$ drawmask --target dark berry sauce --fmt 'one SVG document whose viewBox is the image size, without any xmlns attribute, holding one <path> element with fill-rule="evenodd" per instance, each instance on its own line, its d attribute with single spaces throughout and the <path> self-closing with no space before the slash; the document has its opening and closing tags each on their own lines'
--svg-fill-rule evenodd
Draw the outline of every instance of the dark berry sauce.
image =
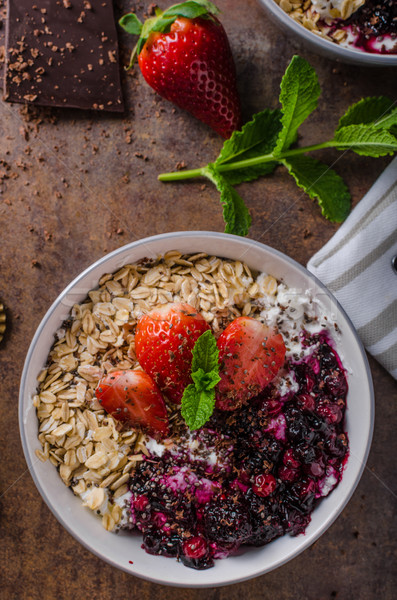
<svg viewBox="0 0 397 600">
<path fill-rule="evenodd" d="M 382 54 L 393 54 L 397 53 L 397 0 L 366 0 L 365 4 L 352 14 L 350 18 L 344 21 L 339 20 L 332 25 L 330 34 L 339 29 L 344 29 L 350 31 L 355 37 L 354 46 L 366 52 Z M 395 41 L 392 49 L 383 44 L 385 36 Z"/>
<path fill-rule="evenodd" d="M 328 494 L 340 481 L 348 453 L 348 441 L 343 426 L 348 386 L 341 362 L 325 332 L 305 337 L 303 344 L 309 352 L 300 362 L 288 361 L 286 368 L 296 385 L 282 396 L 276 385 L 272 385 L 236 412 L 215 411 L 206 427 L 197 432 L 181 431 L 174 447 L 166 448 L 160 457 L 153 452 L 137 468 L 130 480 L 131 500 L 130 529 L 143 533 L 143 547 L 148 553 L 178 558 L 189 567 L 203 569 L 211 567 L 215 559 L 234 554 L 244 545 L 262 546 L 287 533 L 294 535 L 303 533 L 311 518 L 311 513 L 320 499 Z"/>
</svg>

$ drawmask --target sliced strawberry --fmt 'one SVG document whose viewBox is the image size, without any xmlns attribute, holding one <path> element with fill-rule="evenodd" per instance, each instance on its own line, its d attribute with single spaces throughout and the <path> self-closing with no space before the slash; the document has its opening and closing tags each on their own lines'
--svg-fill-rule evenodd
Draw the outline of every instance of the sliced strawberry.
<svg viewBox="0 0 397 600">
<path fill-rule="evenodd" d="M 155 309 L 140 319 L 137 325 L 135 336 L 135 350 L 138 361 L 144 370 L 151 375 L 164 394 L 175 403 L 180 403 L 184 390 L 188 384 L 192 382 L 191 375 L 192 350 L 196 341 L 209 327 L 203 316 L 187 303 L 170 303 Z"/>
<path fill-rule="evenodd" d="M 233 410 L 239 407 L 245 401 L 259 394 L 273 379 L 283 364 L 286 350 L 282 336 L 256 319 L 249 317 L 238 317 L 221 333 L 217 343 L 219 350 L 221 380 L 217 387 L 217 396 L 216 407 L 225 410 Z"/>
<path fill-rule="evenodd" d="M 107 375 L 100 381 L 95 394 L 104 409 L 118 421 L 126 422 L 135 427 L 141 428 L 150 434 L 156 436 L 166 437 L 169 432 L 168 417 L 165 403 L 158 387 L 149 375 L 139 370 L 114 371 Z"/>
</svg>

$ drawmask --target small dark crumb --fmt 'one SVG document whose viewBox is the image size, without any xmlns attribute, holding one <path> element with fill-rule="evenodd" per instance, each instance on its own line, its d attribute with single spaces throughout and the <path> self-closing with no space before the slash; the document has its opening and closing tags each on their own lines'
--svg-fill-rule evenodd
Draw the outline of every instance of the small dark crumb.
<svg viewBox="0 0 397 600">
<path fill-rule="evenodd" d="M 148 156 L 144 155 L 140 152 L 136 152 L 135 151 L 134 156 L 140 159 L 144 159 L 142 160 L 147 161 L 149 160 Z"/>
<path fill-rule="evenodd" d="M 305 239 L 309 238 L 312 234 L 310 230 L 306 228 L 304 231 L 303 236 L 304 240 Z"/>
<path fill-rule="evenodd" d="M 359 536 L 360 535 L 358 530 L 355 530 L 353 533 L 354 537 L 357 539 Z"/>
</svg>

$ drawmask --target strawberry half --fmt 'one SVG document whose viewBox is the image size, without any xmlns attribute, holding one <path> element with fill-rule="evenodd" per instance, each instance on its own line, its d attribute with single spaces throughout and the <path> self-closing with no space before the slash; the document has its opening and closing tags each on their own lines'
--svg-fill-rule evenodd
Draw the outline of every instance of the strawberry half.
<svg viewBox="0 0 397 600">
<path fill-rule="evenodd" d="M 192 382 L 191 375 L 192 351 L 196 341 L 209 327 L 203 316 L 187 303 L 171 303 L 159 307 L 141 318 L 137 325 L 135 336 L 135 348 L 136 356 L 141 366 L 155 381 L 163 393 L 172 401 L 179 404 L 186 386 Z"/>
<path fill-rule="evenodd" d="M 163 97 L 189 112 L 208 125 L 226 139 L 241 126 L 241 108 L 236 83 L 236 75 L 234 62 L 226 33 L 222 25 L 215 16 L 219 11 L 209 0 L 191 0 L 174 6 L 163 12 L 156 10 L 156 16 L 148 20 L 142 25 L 134 13 L 124 16 L 120 21 L 121 26 L 130 33 L 141 35 L 135 50 L 142 74 L 149 85 Z"/>
<path fill-rule="evenodd" d="M 233 410 L 241 406 L 244 402 L 257 395 L 268 385 L 277 374 L 284 362 L 286 350 L 282 335 L 277 333 L 273 330 L 259 321 L 251 317 L 239 317 L 227 326 L 218 339 L 217 343 L 219 351 L 220 370 L 219 374 L 222 380 L 217 384 L 216 407 L 225 410 Z"/>
<path fill-rule="evenodd" d="M 151 377 L 142 371 L 135 370 L 114 371 L 105 376 L 98 384 L 95 394 L 104 409 L 117 420 L 128 423 L 134 427 L 138 427 L 155 436 L 165 437 L 169 434 L 168 416 L 165 404 L 159 389 Z"/>
</svg>

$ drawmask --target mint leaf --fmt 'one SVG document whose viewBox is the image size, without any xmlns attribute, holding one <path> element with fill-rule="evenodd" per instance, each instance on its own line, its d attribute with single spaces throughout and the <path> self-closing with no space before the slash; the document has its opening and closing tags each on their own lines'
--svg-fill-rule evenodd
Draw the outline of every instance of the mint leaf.
<svg viewBox="0 0 397 600">
<path fill-rule="evenodd" d="M 197 389 L 197 390 L 201 391 L 205 390 L 208 391 L 214 388 L 221 379 L 219 375 L 214 371 L 206 372 L 200 368 L 198 370 L 192 373 L 192 378 Z"/>
<path fill-rule="evenodd" d="M 390 133 L 386 130 L 377 128 L 373 126 L 363 125 L 350 125 L 337 130 L 333 142 L 333 146 L 340 150 L 351 150 L 361 155 L 376 157 L 392 154 L 397 151 L 397 139 Z"/>
<path fill-rule="evenodd" d="M 351 125 L 370 124 L 376 125 L 377 128 L 388 128 L 389 126 L 383 124 L 388 117 L 389 117 L 394 104 L 389 98 L 380 96 L 381 97 L 368 97 L 361 100 L 348 108 L 347 112 L 341 118 L 339 122 L 338 129 Z"/>
<path fill-rule="evenodd" d="M 378 129 L 380 128 L 385 129 L 389 129 L 394 136 L 393 129 L 397 124 L 397 106 L 378 119 L 373 125 Z"/>
<path fill-rule="evenodd" d="M 222 176 L 227 183 L 232 186 L 237 185 L 244 182 L 249 182 L 257 179 L 261 177 L 266 176 L 272 173 L 278 164 L 275 160 L 270 162 L 266 162 L 256 165 L 228 171 L 222 171 Z"/>
<path fill-rule="evenodd" d="M 253 116 L 252 120 L 244 125 L 242 129 L 233 133 L 230 139 L 226 140 L 220 154 L 215 163 L 216 166 L 223 164 L 229 164 L 235 161 L 244 160 L 271 153 L 276 143 L 281 127 L 281 111 L 278 109 L 272 110 L 266 109 L 263 111 Z M 278 163 L 274 161 L 228 171 L 223 171 L 222 175 L 230 185 L 236 185 L 243 182 L 247 182 L 269 174 L 274 170 Z"/>
<path fill-rule="evenodd" d="M 191 0 L 172 6 L 163 13 L 164 15 L 171 16 L 182 16 L 188 18 L 196 18 L 200 16 L 205 15 L 208 13 L 215 15 L 220 13 L 219 9 L 211 2 L 207 0 Z"/>
<path fill-rule="evenodd" d="M 142 30 L 142 24 L 138 18 L 135 13 L 129 13 L 120 18 L 119 24 L 124 30 L 130 34 L 135 35 L 140 35 Z"/>
<path fill-rule="evenodd" d="M 192 373 L 201 369 L 206 372 L 218 370 L 219 351 L 217 346 L 215 337 L 209 329 L 201 335 L 197 340 L 194 346 L 192 362 Z"/>
<path fill-rule="evenodd" d="M 275 146 L 274 155 L 278 155 L 290 147 L 297 137 L 297 132 L 299 127 L 317 106 L 317 102 L 321 92 L 316 72 L 306 60 L 298 56 L 294 56 L 289 64 L 281 82 L 280 102 L 282 106 L 282 111 L 283 115 L 281 121 L 283 127 L 279 135 L 276 147 Z"/>
<path fill-rule="evenodd" d="M 328 166 L 309 156 L 303 155 L 283 159 L 283 163 L 294 178 L 298 186 L 302 188 L 312 199 L 317 199 L 323 215 L 331 221 L 340 222 L 346 218 L 349 212 L 351 199 L 350 194 L 345 184 L 340 176 Z"/>
<path fill-rule="evenodd" d="M 216 186 L 221 195 L 221 202 L 223 206 L 223 217 L 226 225 L 224 232 L 242 236 L 247 236 L 251 222 L 251 218 L 247 208 L 242 199 L 236 191 L 218 171 L 214 165 L 210 163 L 202 170 L 202 174 L 212 181 Z"/>
<path fill-rule="evenodd" d="M 214 390 L 206 391 L 198 391 L 193 383 L 186 387 L 182 398 L 181 413 L 190 430 L 196 430 L 203 426 L 211 416 L 215 406 L 215 394 Z"/>
<path fill-rule="evenodd" d="M 235 131 L 229 139 L 225 141 L 221 151 L 215 163 L 217 165 L 237 160 L 243 160 L 252 156 L 271 153 L 276 143 L 278 135 L 281 129 L 281 111 L 278 109 L 272 110 L 267 109 L 254 115 L 251 121 L 245 124 L 240 131 Z"/>
<path fill-rule="evenodd" d="M 184 391 L 181 404 L 181 413 L 190 430 L 194 430 L 204 425 L 211 415 L 214 409 L 215 403 L 215 387 L 220 380 L 219 371 L 219 352 L 215 337 L 209 329 L 198 338 L 193 349 L 192 356 L 192 378 L 194 383 L 187 386 Z"/>
</svg>

